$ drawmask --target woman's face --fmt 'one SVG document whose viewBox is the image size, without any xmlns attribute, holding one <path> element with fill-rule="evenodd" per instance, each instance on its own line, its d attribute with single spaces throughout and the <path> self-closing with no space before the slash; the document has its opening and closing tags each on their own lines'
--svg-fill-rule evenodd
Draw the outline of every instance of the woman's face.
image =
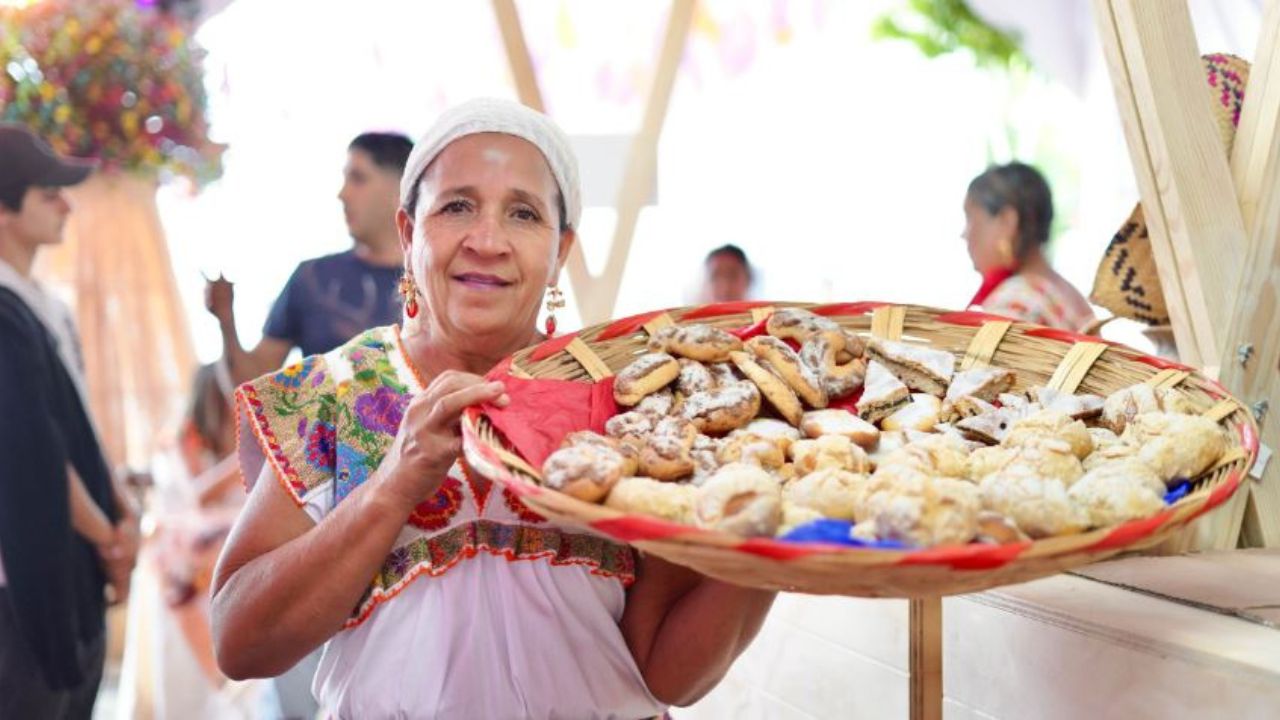
<svg viewBox="0 0 1280 720">
<path fill-rule="evenodd" d="M 964 203 L 965 227 L 962 235 L 966 241 L 968 251 L 975 270 L 984 275 L 997 269 L 1010 269 L 1015 261 L 1014 250 L 1017 222 L 1016 212 L 1011 208 L 1005 208 L 995 215 L 988 212 L 970 196 L 966 196 Z"/>
<path fill-rule="evenodd" d="M 466 136 L 451 143 L 435 158 L 419 183 L 419 199 L 412 220 L 402 210 L 397 217 L 407 262 L 421 295 L 420 300 L 433 331 L 471 351 L 500 350 L 530 341 L 544 291 L 558 275 L 574 238 L 572 231 L 561 234 L 556 181 L 539 149 L 525 140 L 506 134 L 486 133 Z"/>
</svg>

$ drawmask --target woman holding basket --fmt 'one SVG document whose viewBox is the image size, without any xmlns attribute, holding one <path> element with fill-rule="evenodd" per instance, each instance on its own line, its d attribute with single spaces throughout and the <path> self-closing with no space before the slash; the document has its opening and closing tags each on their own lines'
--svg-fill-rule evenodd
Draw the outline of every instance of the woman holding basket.
<svg viewBox="0 0 1280 720">
<path fill-rule="evenodd" d="M 225 547 L 213 584 L 214 633 L 219 665 L 232 678 L 272 676 L 323 644 L 326 650 L 312 687 L 323 708 L 333 717 L 649 717 L 698 699 L 716 684 L 761 626 L 774 594 L 717 582 L 596 535 L 547 522 L 461 462 L 460 413 L 471 404 L 509 402 L 501 384 L 481 378 L 502 358 L 540 339 L 535 324 L 542 297 L 554 284 L 573 244 L 581 207 L 576 161 L 561 130 L 540 114 L 509 101 L 480 100 L 448 110 L 416 145 L 403 175 L 397 223 L 405 253 L 405 326 L 373 329 L 340 348 L 247 384 L 240 389 L 242 469 L 251 486 L 250 498 Z"/>
</svg>

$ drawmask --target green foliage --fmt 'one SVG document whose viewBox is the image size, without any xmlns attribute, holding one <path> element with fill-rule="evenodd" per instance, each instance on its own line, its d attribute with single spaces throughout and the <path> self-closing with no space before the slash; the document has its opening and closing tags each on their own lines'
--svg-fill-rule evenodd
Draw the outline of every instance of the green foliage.
<svg viewBox="0 0 1280 720">
<path fill-rule="evenodd" d="M 1027 69 L 1029 65 L 1016 37 L 991 26 L 975 15 L 964 0 L 906 0 L 905 6 L 896 11 L 889 12 L 877 19 L 872 28 L 872 37 L 876 39 L 904 40 L 913 43 L 926 57 L 933 58 L 946 54 L 965 51 L 970 52 L 978 66 L 1006 69 Z"/>
</svg>

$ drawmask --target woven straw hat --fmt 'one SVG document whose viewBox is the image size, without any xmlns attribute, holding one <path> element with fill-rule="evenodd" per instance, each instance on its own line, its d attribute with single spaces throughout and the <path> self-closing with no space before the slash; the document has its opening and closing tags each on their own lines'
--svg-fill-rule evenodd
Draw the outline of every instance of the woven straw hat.
<svg viewBox="0 0 1280 720">
<path fill-rule="evenodd" d="M 1139 203 L 1111 240 L 1097 271 L 1090 300 L 1117 315 L 1152 325 L 1167 325 L 1170 321 L 1151 247 L 1142 207 Z M 1247 61 L 1230 54 L 1211 54 L 1203 57 L 1216 126 L 1228 155 L 1231 151 L 1239 119 L 1250 66 Z"/>
</svg>

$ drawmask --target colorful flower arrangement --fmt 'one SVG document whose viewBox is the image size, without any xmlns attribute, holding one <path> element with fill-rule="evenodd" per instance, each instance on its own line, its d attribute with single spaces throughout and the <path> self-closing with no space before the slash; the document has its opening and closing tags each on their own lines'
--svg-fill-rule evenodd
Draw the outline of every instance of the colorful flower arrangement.
<svg viewBox="0 0 1280 720">
<path fill-rule="evenodd" d="M 179 19 L 130 0 L 44 0 L 19 7 L 0 7 L 0 121 L 23 123 L 45 138 L 60 153 L 98 159 L 105 169 L 146 173 L 162 179 L 172 175 L 185 175 L 200 185 L 220 176 L 222 147 L 208 140 L 202 66 L 203 52 L 191 39 L 189 30 Z"/>
</svg>

